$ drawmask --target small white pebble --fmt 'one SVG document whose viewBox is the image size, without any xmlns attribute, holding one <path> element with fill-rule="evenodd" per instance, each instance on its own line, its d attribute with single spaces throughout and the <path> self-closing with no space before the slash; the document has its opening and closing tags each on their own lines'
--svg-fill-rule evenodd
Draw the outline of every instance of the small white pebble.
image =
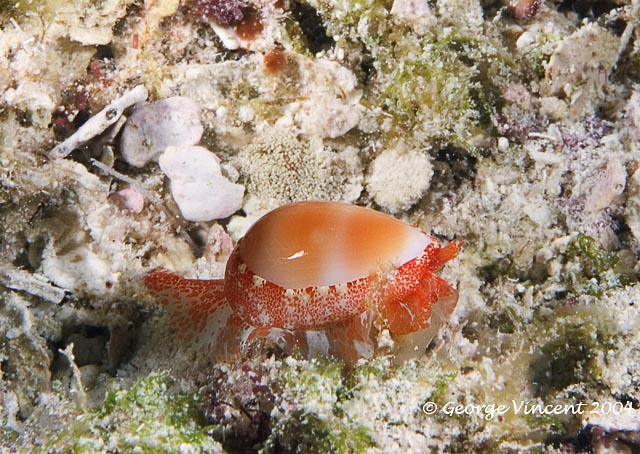
<svg viewBox="0 0 640 454">
<path fill-rule="evenodd" d="M 509 142 L 507 138 L 505 137 L 500 137 L 499 136 L 497 146 L 498 144 L 498 150 L 503 152 L 508 150 L 509 144 Z"/>
<path fill-rule="evenodd" d="M 184 218 L 190 221 L 208 221 L 225 218 L 229 216 L 242 207 L 244 187 L 231 182 L 222 175 L 218 158 L 208 150 L 199 146 L 175 147 L 169 146 L 159 159 L 160 169 L 171 179 L 171 193 Z"/>
<path fill-rule="evenodd" d="M 373 197 L 377 204 L 392 213 L 396 213 L 408 209 L 417 202 L 425 193 L 430 185 L 433 169 L 430 158 L 424 153 L 414 150 L 407 150 L 401 147 L 384 150 L 369 166 L 366 183 L 367 190 Z"/>
<path fill-rule="evenodd" d="M 110 195 L 109 198 L 119 209 L 133 213 L 140 213 L 144 207 L 144 196 L 139 192 L 129 188 L 125 188 Z"/>
<path fill-rule="evenodd" d="M 158 158 L 168 146 L 189 146 L 198 143 L 203 133 L 203 127 L 200 120 L 200 106 L 194 101 L 185 97 L 172 97 L 138 107 L 129 118 L 123 130 L 120 142 L 121 153 L 124 160 L 135 167 L 143 167 L 150 161 Z"/>
<path fill-rule="evenodd" d="M 400 18 L 401 19 L 405 19 L 410 21 L 426 17 L 432 18 L 433 14 L 429 8 L 426 0 L 394 0 L 393 5 L 391 8 L 391 14 Z"/>
</svg>

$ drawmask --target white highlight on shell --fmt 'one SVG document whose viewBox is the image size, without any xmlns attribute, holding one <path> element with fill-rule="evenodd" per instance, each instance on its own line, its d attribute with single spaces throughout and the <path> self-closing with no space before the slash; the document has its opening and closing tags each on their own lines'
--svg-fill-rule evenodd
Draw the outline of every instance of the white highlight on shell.
<svg viewBox="0 0 640 454">
<path fill-rule="evenodd" d="M 288 257 L 286 257 L 286 260 L 294 260 L 298 258 L 302 257 L 305 255 L 305 251 L 304 250 L 300 250 Z"/>
<path fill-rule="evenodd" d="M 432 237 L 416 229 L 408 239 L 402 252 L 399 256 L 396 266 L 397 267 L 410 261 L 422 255 L 427 247 L 436 240 Z M 395 277 L 396 269 L 390 270 L 391 276 Z"/>
</svg>

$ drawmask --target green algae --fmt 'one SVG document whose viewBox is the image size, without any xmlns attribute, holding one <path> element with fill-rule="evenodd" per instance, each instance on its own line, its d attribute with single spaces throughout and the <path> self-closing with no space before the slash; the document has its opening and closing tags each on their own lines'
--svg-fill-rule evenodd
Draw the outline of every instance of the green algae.
<svg viewBox="0 0 640 454">
<path fill-rule="evenodd" d="M 353 49 L 361 55 L 360 63 L 366 62 L 369 74 L 364 87 L 363 105 L 381 106 L 378 120 L 385 144 L 392 144 L 410 131 L 413 140 L 422 143 L 437 141 L 454 144 L 472 150 L 477 147 L 478 137 L 484 136 L 484 130 L 491 127 L 501 100 L 498 87 L 510 77 L 513 63 L 499 42 L 491 34 L 473 36 L 469 31 L 451 27 L 441 34 L 435 30 L 419 33 L 406 23 L 389 15 L 387 2 L 372 0 L 347 1 L 341 9 L 321 0 L 317 6 L 339 46 Z"/>
<path fill-rule="evenodd" d="M 596 358 L 598 350 L 603 348 L 601 336 L 596 327 L 590 324 L 573 324 L 562 327 L 560 333 L 541 347 L 538 357 L 531 362 L 532 375 L 532 381 L 536 386 L 538 396 L 545 396 L 564 389 L 570 385 L 578 383 L 594 383 L 599 374 Z"/>
<path fill-rule="evenodd" d="M 287 452 L 298 452 L 321 453 L 331 452 L 342 453 L 361 453 L 375 444 L 371 431 L 346 415 L 342 407 L 342 402 L 348 395 L 343 389 L 345 385 L 344 366 L 341 362 L 328 358 L 316 358 L 309 362 L 290 359 L 283 363 L 282 381 L 278 384 L 283 387 L 280 391 L 284 399 L 292 404 L 295 409 L 276 418 L 272 433 L 261 452 L 266 453 L 279 452 L 283 449 Z"/>
<path fill-rule="evenodd" d="M 192 394 L 172 392 L 173 381 L 166 373 L 153 373 L 147 377 L 140 378 L 128 389 L 119 389 L 109 391 L 100 407 L 79 416 L 53 440 L 46 444 L 42 452 L 98 453 L 108 451 L 139 453 L 165 453 L 178 452 L 200 453 L 221 451 L 220 447 L 209 435 L 197 400 Z"/>
<path fill-rule="evenodd" d="M 633 262 L 629 264 L 624 250 L 617 253 L 603 249 L 593 237 L 580 233 L 569 243 L 566 252 L 567 260 L 577 262 L 582 270 L 581 274 L 574 277 L 574 293 L 601 297 L 606 290 L 623 287 L 637 281 L 637 276 L 633 267 Z"/>
<path fill-rule="evenodd" d="M 445 399 L 446 393 L 450 387 L 450 386 L 456 377 L 458 373 L 450 372 L 443 372 L 435 375 L 435 379 L 433 385 L 433 392 L 429 395 L 427 400 L 442 404 L 445 403 Z"/>
<path fill-rule="evenodd" d="M 466 146 L 471 132 L 480 126 L 487 127 L 496 111 L 497 98 L 495 96 L 498 90 L 492 79 L 482 72 L 488 70 L 487 65 L 495 64 L 499 61 L 498 50 L 492 47 L 488 48 L 485 42 L 452 33 L 446 37 L 420 38 L 410 39 L 404 36 L 398 36 L 399 42 L 395 43 L 394 54 L 388 56 L 380 63 L 380 72 L 392 74 L 389 80 L 384 79 L 377 102 L 387 107 L 387 111 L 393 114 L 398 124 L 405 128 L 415 128 L 420 122 L 425 120 L 435 126 L 441 135 L 454 143 Z M 458 124 L 462 122 L 468 131 L 463 132 Z M 397 65 L 400 60 L 403 64 Z"/>
<path fill-rule="evenodd" d="M 332 452 L 341 454 L 362 453 L 374 444 L 370 431 L 364 427 L 343 422 L 336 418 L 325 419 L 314 413 L 310 413 L 302 410 L 291 413 L 290 417 L 279 422 L 275 427 L 270 437 L 261 451 L 265 454 L 285 451 L 289 452 L 319 454 Z"/>
<path fill-rule="evenodd" d="M 580 232 L 569 245 L 567 251 L 569 258 L 579 258 L 583 264 L 586 273 L 595 277 L 600 277 L 614 266 L 617 260 L 616 254 L 605 250 L 599 247 L 595 239 Z"/>
<path fill-rule="evenodd" d="M 347 376 L 343 384 L 343 388 L 352 394 L 365 383 L 370 380 L 374 379 L 383 381 L 389 379 L 391 375 L 391 364 L 388 357 L 380 357 L 364 362 L 358 363 L 354 368 Z"/>
</svg>

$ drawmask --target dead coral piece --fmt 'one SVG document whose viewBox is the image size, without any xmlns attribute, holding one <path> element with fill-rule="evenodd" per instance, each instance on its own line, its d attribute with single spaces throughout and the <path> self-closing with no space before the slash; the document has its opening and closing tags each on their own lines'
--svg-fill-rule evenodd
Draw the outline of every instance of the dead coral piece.
<svg viewBox="0 0 640 454">
<path fill-rule="evenodd" d="M 22 291 L 54 304 L 59 304 L 63 299 L 65 295 L 65 291 L 55 286 L 51 285 L 45 277 L 38 274 L 33 274 L 23 270 L 14 267 L 8 264 L 0 265 L 0 284 L 17 291 Z"/>
<path fill-rule="evenodd" d="M 307 60 L 302 63 L 308 74 L 308 80 L 299 94 L 304 100 L 290 104 L 290 111 L 293 115 L 294 124 L 298 125 L 300 132 L 307 135 L 318 136 L 322 138 L 336 138 L 341 137 L 359 124 L 361 117 L 362 109 L 359 104 L 362 93 L 358 88 L 357 79 L 351 71 L 337 62 L 326 59 L 318 59 L 314 61 Z M 283 125 L 291 119 L 286 117 L 278 121 Z"/>
<path fill-rule="evenodd" d="M 618 158 L 612 158 L 607 161 L 603 172 L 598 173 L 596 177 L 590 193 L 585 202 L 585 210 L 588 212 L 597 212 L 616 204 L 620 201 L 626 182 L 627 174 L 625 168 Z"/>
<path fill-rule="evenodd" d="M 55 13 L 55 19 L 50 27 L 49 33 L 67 35 L 73 40 L 86 45 L 107 45 L 113 40 L 113 30 L 116 22 L 126 14 L 127 8 L 132 2 L 128 0 L 107 0 L 97 4 L 90 0 L 81 0 L 76 2 L 66 2 L 62 4 L 46 4 L 50 9 L 49 13 Z"/>
<path fill-rule="evenodd" d="M 630 145 L 633 151 L 638 152 L 640 148 L 638 144 L 640 141 L 640 88 L 636 86 L 627 104 L 625 110 L 625 114 L 629 127 L 628 132 Z"/>
<path fill-rule="evenodd" d="M 337 98 L 326 96 L 321 96 L 317 98 L 312 98 L 300 104 L 298 112 L 295 116 L 296 121 L 300 123 L 302 133 L 317 135 L 324 138 L 336 138 L 342 136 L 352 129 L 357 126 L 360 120 L 360 113 L 356 106 L 345 104 Z"/>
<path fill-rule="evenodd" d="M 625 213 L 625 220 L 636 240 L 640 242 L 640 168 L 629 178 L 627 189 L 627 201 Z"/>
<path fill-rule="evenodd" d="M 63 355 L 67 359 L 73 375 L 73 384 L 72 393 L 76 395 L 77 402 L 80 407 L 85 413 L 88 409 L 87 398 L 81 376 L 81 372 L 75 361 L 73 350 L 75 345 L 71 343 L 64 349 L 59 349 L 59 353 Z"/>
<path fill-rule="evenodd" d="M 595 438 L 594 445 L 595 449 L 594 452 L 603 453 L 613 452 L 620 453 L 630 453 L 635 452 L 640 445 L 640 410 L 631 407 L 631 401 L 627 405 L 617 401 L 615 402 L 604 402 L 601 406 L 602 409 L 611 409 L 611 412 L 595 412 L 589 415 L 585 420 L 585 428 L 590 429 L 591 435 Z"/>
<path fill-rule="evenodd" d="M 159 160 L 160 168 L 171 180 L 171 192 L 184 218 L 190 221 L 208 221 L 225 218 L 241 208 L 244 191 L 244 187 L 231 182 L 222 175 L 219 159 L 205 148 L 197 146 L 190 146 L 186 147 L 168 147 Z"/>
<path fill-rule="evenodd" d="M 98 253 L 94 249 L 93 245 L 83 244 L 65 254 L 58 254 L 52 245 L 47 245 L 43 253 L 42 264 L 42 272 L 58 286 L 73 292 L 78 292 L 82 290 L 88 291 L 95 295 L 106 295 L 110 289 L 104 283 L 118 281 L 118 273 L 113 270 L 114 266 Z"/>
<path fill-rule="evenodd" d="M 2 302 L 2 310 L 0 317 L 0 353 L 2 361 L 0 388 L 3 404 L 0 408 L 0 417 L 3 424 L 16 431 L 20 431 L 25 418 L 29 417 L 41 402 L 41 395 L 51 388 L 51 371 L 49 367 L 52 359 L 52 355 L 46 340 L 35 332 L 34 327 L 41 322 L 34 317 L 32 309 L 32 302 L 23 298 L 14 292 L 2 293 L 0 290 L 0 298 Z"/>
<path fill-rule="evenodd" d="M 394 0 L 390 13 L 400 19 L 410 23 L 420 30 L 428 26 L 435 24 L 436 19 L 426 0 Z"/>
<path fill-rule="evenodd" d="M 54 147 L 48 155 L 52 158 L 61 158 L 65 157 L 75 149 L 85 144 L 103 132 L 109 127 L 118 121 L 125 109 L 137 103 L 143 102 L 147 99 L 148 93 L 144 86 L 139 85 L 124 94 L 119 98 L 108 105 L 85 123 L 71 136 L 63 142 Z"/>
<path fill-rule="evenodd" d="M 608 76 L 616 63 L 619 39 L 602 27 L 592 23 L 584 26 L 560 42 L 553 53 L 546 68 L 545 78 L 542 82 L 540 91 L 543 96 L 567 96 L 571 101 L 570 117 L 576 118 L 580 115 L 591 105 L 591 101 L 604 97 L 603 88 L 607 86 Z"/>
<path fill-rule="evenodd" d="M 433 167 L 430 159 L 426 154 L 412 149 L 407 149 L 403 144 L 397 147 L 385 150 L 373 161 L 369 167 L 366 179 L 366 188 L 376 203 L 391 213 L 395 213 L 409 209 L 413 205 L 421 198 L 428 188 L 433 174 Z"/>
<path fill-rule="evenodd" d="M 199 141 L 203 133 L 203 127 L 200 121 L 200 108 L 197 103 L 187 97 L 172 97 L 142 106 L 136 109 L 128 120 L 124 128 L 120 142 L 122 157 L 130 164 L 137 167 L 143 167 L 150 161 L 157 158 L 168 146 L 182 147 L 194 145 Z"/>
<path fill-rule="evenodd" d="M 349 148 L 339 153 L 328 150 L 318 141 L 303 141 L 287 131 L 275 130 L 257 140 L 242 150 L 235 162 L 245 178 L 248 192 L 267 202 L 272 201 L 277 205 L 297 201 L 317 199 L 343 201 L 353 201 L 357 199 L 362 189 L 360 167 L 360 161 L 354 148 Z"/>
</svg>

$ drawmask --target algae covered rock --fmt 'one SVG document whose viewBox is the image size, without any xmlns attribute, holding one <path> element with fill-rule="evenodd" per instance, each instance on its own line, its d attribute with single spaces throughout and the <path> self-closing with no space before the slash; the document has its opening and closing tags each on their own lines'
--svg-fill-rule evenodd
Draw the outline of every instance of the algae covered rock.
<svg viewBox="0 0 640 454">
<path fill-rule="evenodd" d="M 124 452 L 162 452 L 223 453 L 222 447 L 207 434 L 207 429 L 195 398 L 191 395 L 172 389 L 173 381 L 165 374 L 156 373 L 138 380 L 128 389 L 113 390 L 108 392 L 100 408 L 84 414 L 60 431 L 44 448 L 49 451 L 67 450 L 87 452 L 99 452 L 107 450 L 116 450 Z"/>
</svg>

